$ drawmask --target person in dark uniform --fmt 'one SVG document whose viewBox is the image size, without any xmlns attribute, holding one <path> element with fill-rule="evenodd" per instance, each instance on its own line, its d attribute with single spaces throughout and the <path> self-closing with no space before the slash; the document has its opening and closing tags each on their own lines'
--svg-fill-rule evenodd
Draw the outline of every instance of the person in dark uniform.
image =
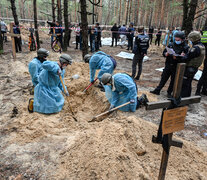
<svg viewBox="0 0 207 180">
<path fill-rule="evenodd" d="M 118 28 L 116 22 L 112 28 L 111 27 L 112 37 L 112 43 L 111 47 L 113 47 L 114 43 L 114 38 L 115 40 L 115 46 L 117 46 L 118 34 L 119 29 Z"/>
<path fill-rule="evenodd" d="M 144 27 L 139 27 L 138 30 L 139 35 L 135 38 L 135 42 L 133 52 L 135 54 L 133 59 L 132 68 L 132 76 L 135 80 L 139 80 L 140 77 L 142 72 L 142 65 L 144 56 L 148 55 L 147 54 L 147 50 L 149 47 L 149 38 L 148 36 L 144 34 Z M 137 65 L 138 63 L 138 68 L 139 68 L 137 76 L 136 75 L 136 71 Z"/>
<path fill-rule="evenodd" d="M 70 43 L 72 30 L 72 26 L 70 22 L 68 24 L 69 27 L 68 38 L 67 46 L 70 47 Z"/>
<path fill-rule="evenodd" d="M 101 28 L 99 24 L 100 23 L 96 23 L 97 34 L 97 38 L 96 47 L 97 51 L 101 49 L 99 48 L 102 47 L 101 42 Z"/>
<path fill-rule="evenodd" d="M 22 51 L 21 44 L 21 37 L 14 37 L 15 42 L 15 46 L 16 52 L 21 52 Z M 20 34 L 20 30 L 18 26 L 14 24 L 13 25 L 13 33 L 16 34 Z"/>
<path fill-rule="evenodd" d="M 131 50 L 129 49 L 133 50 L 133 43 L 134 33 L 135 29 L 133 27 L 133 23 L 130 23 L 128 30 L 127 36 L 128 40 L 128 46 L 127 50 Z"/>
<path fill-rule="evenodd" d="M 201 95 L 199 94 L 207 95 L 207 27 L 205 27 L 205 28 L 202 35 L 201 41 L 202 43 L 205 47 L 205 53 L 204 66 L 201 78 L 199 80 L 197 85 L 197 89 L 195 95 Z"/>
<path fill-rule="evenodd" d="M 159 44 L 157 45 L 160 46 L 160 42 L 162 34 L 162 30 L 161 32 L 160 28 L 158 28 L 158 33 L 157 31 L 156 36 L 155 45 Z"/>
<path fill-rule="evenodd" d="M 150 27 L 149 28 L 149 32 L 148 30 L 149 38 L 149 43 L 152 44 L 153 37 L 154 29 L 152 26 Z"/>
<path fill-rule="evenodd" d="M 167 91 L 168 95 L 166 96 L 170 97 L 173 90 L 175 74 L 178 61 L 183 57 L 178 56 L 180 55 L 188 52 L 189 47 L 185 41 L 185 33 L 180 31 L 175 34 L 175 42 L 169 44 L 167 48 L 171 48 L 176 54 L 177 55 L 173 55 L 168 52 L 166 48 L 165 48 L 163 52 L 163 56 L 166 57 L 165 66 L 161 76 L 161 80 L 158 86 L 152 91 L 149 92 L 155 94 L 160 96 L 160 92 L 170 77 L 171 77 L 171 81 Z"/>
<path fill-rule="evenodd" d="M 201 36 L 200 32 L 194 31 L 188 35 L 188 40 L 190 40 L 191 41 L 193 45 L 192 48 L 190 48 L 189 52 L 184 55 L 181 61 L 186 63 L 186 67 L 184 75 L 182 89 L 181 93 L 181 97 L 189 97 L 191 96 L 192 86 L 192 81 L 199 68 L 203 62 L 203 61 L 205 57 L 205 47 L 201 42 Z"/>
</svg>

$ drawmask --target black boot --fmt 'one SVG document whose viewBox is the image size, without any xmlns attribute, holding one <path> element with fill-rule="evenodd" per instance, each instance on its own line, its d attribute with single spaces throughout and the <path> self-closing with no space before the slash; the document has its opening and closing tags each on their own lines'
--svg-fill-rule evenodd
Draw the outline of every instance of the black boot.
<svg viewBox="0 0 207 180">
<path fill-rule="evenodd" d="M 158 95 L 160 95 L 160 91 L 156 89 L 152 90 L 154 91 L 150 91 L 150 93 Z"/>
<path fill-rule="evenodd" d="M 150 101 L 148 99 L 146 95 L 146 94 L 143 94 L 138 98 L 139 106 L 143 105 L 145 106 L 148 104 L 146 103 Z M 138 108 L 139 108 L 139 107 L 138 106 Z"/>
</svg>

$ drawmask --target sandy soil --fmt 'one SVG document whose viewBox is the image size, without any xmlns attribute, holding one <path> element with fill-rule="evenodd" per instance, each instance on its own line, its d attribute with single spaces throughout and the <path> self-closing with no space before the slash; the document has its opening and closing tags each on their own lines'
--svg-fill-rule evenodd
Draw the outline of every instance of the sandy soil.
<svg viewBox="0 0 207 180">
<path fill-rule="evenodd" d="M 105 111 L 109 106 L 104 94 L 94 86 L 85 94 L 81 92 L 89 84 L 89 69 L 87 64 L 81 62 L 81 52 L 78 50 L 74 50 L 74 46 L 68 49 L 68 53 L 72 56 L 75 62 L 67 70 L 65 81 L 70 94 L 70 103 L 79 122 L 75 122 L 71 115 L 68 104 L 66 101 L 63 109 L 60 113 L 52 115 L 44 115 L 36 113 L 28 113 L 27 108 L 28 101 L 31 96 L 28 92 L 32 85 L 28 71 L 28 64 L 35 55 L 35 52 L 29 52 L 26 45 L 23 49 L 23 53 L 17 53 L 17 61 L 14 62 L 11 55 L 11 41 L 5 44 L 5 54 L 0 56 L 0 103 L 0 179 L 15 179 L 17 176 L 21 179 L 39 179 L 43 180 L 50 179 L 89 179 L 93 180 L 98 179 L 131 179 L 157 179 L 159 169 L 162 150 L 161 146 L 151 142 L 151 137 L 156 134 L 161 115 L 161 110 L 151 111 L 146 111 L 143 107 L 135 112 L 137 113 L 125 113 L 118 111 L 99 119 L 101 121 L 89 123 L 92 117 Z M 185 143 L 182 149 L 172 147 L 166 177 L 167 180 L 182 179 L 207 179 L 207 139 L 203 135 L 207 128 L 206 112 L 207 104 L 207 98 L 202 96 L 202 103 L 195 105 L 191 105 L 186 120 L 186 126 L 184 130 L 176 134 L 176 138 L 181 140 Z M 161 56 L 162 49 L 152 46 L 150 50 L 149 56 L 151 60 L 145 63 L 143 67 L 143 74 L 141 80 L 137 82 L 139 89 L 139 94 L 146 93 L 149 97 L 149 101 L 156 101 L 166 99 L 166 86 L 160 96 L 156 96 L 149 93 L 158 83 L 160 79 L 160 72 L 155 71 L 156 68 L 163 67 L 165 61 Z M 116 58 L 118 63 L 116 72 L 131 72 L 131 61 Z M 102 50 L 115 57 L 116 54 L 121 51 L 120 47 L 113 48 L 103 47 Z M 42 47 L 49 49 L 49 44 L 50 40 L 46 34 L 42 32 L 41 35 L 43 42 Z M 51 52 L 48 60 L 58 60 L 59 54 Z M 80 75 L 80 79 L 72 79 L 71 77 L 76 74 Z M 27 39 L 26 30 L 24 34 L 25 42 Z M 195 91 L 196 82 L 192 82 Z"/>
</svg>

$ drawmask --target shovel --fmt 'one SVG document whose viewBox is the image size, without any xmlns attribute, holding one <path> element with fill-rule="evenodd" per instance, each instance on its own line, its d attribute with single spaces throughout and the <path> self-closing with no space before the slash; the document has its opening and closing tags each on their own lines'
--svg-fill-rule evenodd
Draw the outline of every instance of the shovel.
<svg viewBox="0 0 207 180">
<path fill-rule="evenodd" d="M 94 81 L 94 82 L 93 82 L 86 88 L 85 88 L 83 92 L 85 93 L 89 88 L 93 85 L 98 78 L 97 77 Z"/>
<path fill-rule="evenodd" d="M 126 103 L 116 107 L 112 109 L 98 115 L 93 117 L 91 121 L 88 122 L 92 122 L 96 121 L 96 119 L 107 114 L 112 112 L 116 110 L 129 104 L 130 104 L 130 101 Z"/>
<path fill-rule="evenodd" d="M 70 104 L 69 98 L 70 97 L 66 96 L 67 101 L 69 105 L 70 110 L 72 114 L 72 118 L 73 117 L 76 122 L 77 120 L 77 119 L 74 115 L 74 113 Z M 59 76 L 60 80 L 63 87 L 65 93 L 67 93 L 65 86 L 63 82 L 62 76 L 60 74 Z"/>
</svg>

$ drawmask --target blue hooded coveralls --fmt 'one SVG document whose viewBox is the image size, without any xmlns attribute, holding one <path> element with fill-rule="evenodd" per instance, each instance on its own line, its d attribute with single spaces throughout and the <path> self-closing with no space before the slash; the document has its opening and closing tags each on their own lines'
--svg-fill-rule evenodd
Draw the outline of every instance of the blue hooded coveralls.
<svg viewBox="0 0 207 180">
<path fill-rule="evenodd" d="M 64 104 L 64 98 L 61 92 L 62 91 L 64 91 L 61 83 L 60 80 L 58 73 L 57 73 L 60 68 L 57 62 L 47 61 L 46 61 L 42 63 L 42 67 L 43 69 L 40 74 L 39 77 L 39 82 L 35 88 L 34 91 L 34 98 L 33 111 L 36 112 L 47 114 L 56 113 L 61 111 Z M 62 74 L 61 75 L 63 79 L 64 77 L 65 70 L 62 70 Z"/>
<path fill-rule="evenodd" d="M 29 64 L 29 72 L 32 79 L 32 82 L 35 87 L 38 83 L 38 78 L 41 71 L 43 70 L 41 61 L 36 58 L 34 58 Z"/>
<path fill-rule="evenodd" d="M 101 82 L 101 78 L 104 73 L 108 73 L 112 74 L 114 70 L 114 65 L 110 57 L 110 56 L 105 53 L 101 51 L 100 51 L 96 53 L 90 58 L 89 64 L 90 72 L 90 82 L 93 82 L 95 77 L 96 71 L 96 70 L 101 69 L 98 75 L 98 78 Z"/>
<path fill-rule="evenodd" d="M 130 100 L 134 100 L 135 102 L 121 108 L 119 109 L 122 111 L 128 112 L 127 111 L 135 112 L 138 103 L 137 98 L 137 88 L 135 83 L 132 78 L 128 75 L 123 73 L 118 73 L 112 76 L 114 84 L 115 87 L 111 88 L 113 87 L 109 85 L 104 85 L 106 96 L 111 105 L 113 105 L 116 107 L 125 103 L 129 102 Z"/>
</svg>

